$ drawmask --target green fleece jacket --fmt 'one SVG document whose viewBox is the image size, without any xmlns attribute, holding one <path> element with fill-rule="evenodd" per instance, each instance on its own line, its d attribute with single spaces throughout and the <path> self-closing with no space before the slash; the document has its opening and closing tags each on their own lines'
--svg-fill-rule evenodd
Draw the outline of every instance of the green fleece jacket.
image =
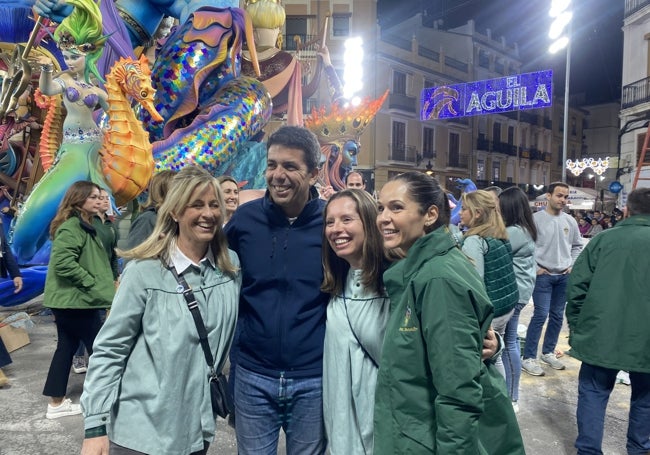
<svg viewBox="0 0 650 455">
<path fill-rule="evenodd" d="M 72 217 L 65 221 L 57 230 L 53 239 L 44 292 L 44 306 L 49 308 L 66 309 L 88 309 L 109 308 L 115 293 L 112 270 L 104 248 L 93 226 L 83 221 L 78 217 Z"/>
<path fill-rule="evenodd" d="M 650 320 L 650 281 L 647 274 L 650 269 L 650 215 L 636 215 L 617 223 L 615 228 L 608 229 L 591 239 L 574 264 L 569 280 L 566 313 L 570 334 L 569 341 L 572 356 L 586 363 L 606 368 L 636 372 L 650 373 L 650 331 L 647 327 Z"/>
<path fill-rule="evenodd" d="M 386 330 L 376 390 L 374 421 L 374 455 L 416 454 L 524 454 L 524 448 L 516 418 L 502 378 L 493 365 L 487 365 L 481 360 L 482 342 L 493 316 L 493 309 L 478 273 L 456 244 L 447 227 L 441 227 L 416 241 L 405 259 L 398 262 L 384 274 L 384 280 L 391 304 L 390 315 Z"/>
</svg>

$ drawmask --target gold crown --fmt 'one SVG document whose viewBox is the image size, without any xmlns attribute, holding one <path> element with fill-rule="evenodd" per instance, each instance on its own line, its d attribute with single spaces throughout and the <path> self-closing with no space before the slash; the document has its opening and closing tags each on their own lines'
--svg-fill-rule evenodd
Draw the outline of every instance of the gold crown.
<svg viewBox="0 0 650 455">
<path fill-rule="evenodd" d="M 387 90 L 380 98 L 371 101 L 369 98 L 364 99 L 359 105 L 355 106 L 350 105 L 346 107 L 341 107 L 338 103 L 334 103 L 331 107 L 329 114 L 325 114 L 325 108 L 323 107 L 318 110 L 312 109 L 312 114 L 305 119 L 305 127 L 312 131 L 318 138 L 320 142 L 328 142 L 339 139 L 359 139 L 364 130 L 373 119 L 390 92 Z"/>
</svg>

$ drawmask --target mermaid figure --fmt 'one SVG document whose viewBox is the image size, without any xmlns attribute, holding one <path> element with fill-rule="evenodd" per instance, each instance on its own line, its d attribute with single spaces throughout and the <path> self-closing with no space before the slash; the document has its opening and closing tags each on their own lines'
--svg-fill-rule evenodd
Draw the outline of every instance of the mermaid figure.
<svg viewBox="0 0 650 455">
<path fill-rule="evenodd" d="M 108 111 L 107 93 L 96 85 L 91 78 L 102 79 L 95 65 L 101 54 L 106 37 L 102 33 L 101 16 L 97 4 L 92 0 L 66 0 L 75 7 L 71 15 L 62 21 L 55 31 L 54 36 L 63 55 L 68 70 L 54 75 L 52 62 L 43 56 L 39 85 L 41 92 L 48 96 L 62 95 L 67 114 L 63 123 L 63 140 L 51 167 L 33 189 L 20 212 L 15 224 L 12 247 L 21 262 L 29 261 L 47 239 L 49 222 L 54 217 L 58 206 L 68 188 L 76 181 L 89 180 L 105 188 L 106 184 L 100 170 L 98 153 L 102 144 L 103 132 L 93 120 L 93 113 L 98 107 Z"/>
</svg>

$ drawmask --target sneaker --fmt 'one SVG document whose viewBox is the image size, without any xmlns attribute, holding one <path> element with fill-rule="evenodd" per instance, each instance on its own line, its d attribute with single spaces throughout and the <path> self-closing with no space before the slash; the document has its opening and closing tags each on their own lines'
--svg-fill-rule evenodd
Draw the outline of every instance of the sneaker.
<svg viewBox="0 0 650 455">
<path fill-rule="evenodd" d="M 619 371 L 616 378 L 616 383 L 627 385 L 629 386 L 631 384 L 630 382 L 629 373 L 624 371 Z"/>
<path fill-rule="evenodd" d="M 79 374 L 86 373 L 87 369 L 86 361 L 84 356 L 74 356 L 73 359 L 73 364 L 72 369 L 74 373 Z"/>
<path fill-rule="evenodd" d="M 81 414 L 82 410 L 79 404 L 72 404 L 71 399 L 64 399 L 62 403 L 58 406 L 53 406 L 48 403 L 46 417 L 48 419 L 54 419 L 62 417 L 76 415 Z"/>
<path fill-rule="evenodd" d="M 544 376 L 544 372 L 536 359 L 532 358 L 522 360 L 522 371 L 534 376 Z"/>
<path fill-rule="evenodd" d="M 546 364 L 557 370 L 563 370 L 565 369 L 565 365 L 557 359 L 557 357 L 555 353 L 551 353 L 547 354 L 542 354 L 540 358 L 541 361 Z"/>
<path fill-rule="evenodd" d="M 9 385 L 9 380 L 4 373 L 0 367 L 0 388 L 2 388 Z"/>
<path fill-rule="evenodd" d="M 512 401 L 513 411 L 514 409 L 515 414 L 519 413 L 519 406 L 517 401 Z"/>
</svg>

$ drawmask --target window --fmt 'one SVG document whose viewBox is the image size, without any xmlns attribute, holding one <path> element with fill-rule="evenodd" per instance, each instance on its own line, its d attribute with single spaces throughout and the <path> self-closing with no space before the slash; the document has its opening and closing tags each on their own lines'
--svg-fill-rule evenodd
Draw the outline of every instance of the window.
<svg viewBox="0 0 650 455">
<path fill-rule="evenodd" d="M 500 181 L 500 162 L 498 161 L 493 161 L 492 166 L 492 175 L 493 181 Z"/>
<path fill-rule="evenodd" d="M 559 166 L 564 166 L 562 155 L 563 155 L 563 150 L 562 145 L 559 145 L 558 147 L 557 162 Z"/>
<path fill-rule="evenodd" d="M 402 72 L 398 71 L 393 71 L 393 93 L 396 94 L 406 95 L 406 74 Z"/>
<path fill-rule="evenodd" d="M 479 50 L 479 66 L 483 68 L 489 69 L 489 65 L 490 63 L 489 59 L 489 55 L 486 51 L 482 50 Z"/>
<path fill-rule="evenodd" d="M 425 79 L 424 84 L 424 88 L 433 88 L 439 86 L 437 85 L 440 85 L 433 81 Z"/>
<path fill-rule="evenodd" d="M 505 64 L 503 60 L 500 59 L 495 61 L 495 72 L 496 72 L 503 75 L 504 73 L 505 75 Z"/>
<path fill-rule="evenodd" d="M 501 142 L 501 123 L 497 122 L 494 122 L 493 127 L 493 134 L 492 136 L 494 144 L 496 144 Z"/>
<path fill-rule="evenodd" d="M 485 180 L 485 160 L 481 158 L 477 159 L 477 171 L 476 176 L 477 180 Z"/>
<path fill-rule="evenodd" d="M 451 132 L 449 134 L 449 142 L 448 151 L 449 153 L 448 166 L 453 167 L 460 167 L 460 134 Z"/>
<path fill-rule="evenodd" d="M 510 145 L 514 145 L 514 128 L 513 126 L 509 126 L 508 129 L 508 144 Z"/>
<path fill-rule="evenodd" d="M 402 122 L 397 121 L 393 121 L 392 126 L 391 153 L 391 159 L 398 161 L 405 161 L 405 155 L 406 149 L 405 145 L 406 129 L 406 124 Z"/>
<path fill-rule="evenodd" d="M 571 135 L 576 136 L 577 134 L 577 121 L 575 117 L 571 117 Z"/>
<path fill-rule="evenodd" d="M 333 15 L 333 23 L 332 30 L 333 36 L 337 37 L 344 36 L 349 36 L 350 16 L 351 15 Z"/>
<path fill-rule="evenodd" d="M 294 43 L 294 36 L 299 36 L 303 43 L 307 42 L 307 18 L 299 16 L 288 16 L 286 19 L 286 43 Z"/>
<path fill-rule="evenodd" d="M 423 154 L 423 158 L 435 158 L 434 130 L 433 128 L 424 127 L 423 130 L 423 142 L 422 146 Z"/>
</svg>

